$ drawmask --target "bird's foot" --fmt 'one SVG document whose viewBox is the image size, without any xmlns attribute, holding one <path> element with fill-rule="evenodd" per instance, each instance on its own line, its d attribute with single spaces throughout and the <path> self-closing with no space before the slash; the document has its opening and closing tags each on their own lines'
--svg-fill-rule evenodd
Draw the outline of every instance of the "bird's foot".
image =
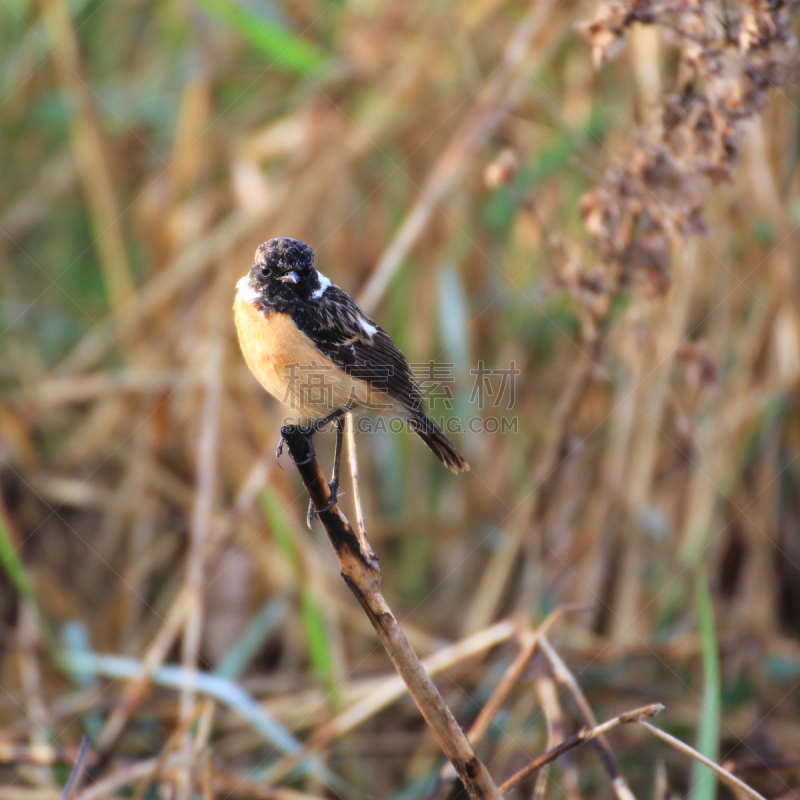
<svg viewBox="0 0 800 800">
<path fill-rule="evenodd" d="M 308 441 L 309 450 L 307 458 L 301 461 L 294 461 L 296 466 L 301 466 L 310 463 L 316 457 L 316 453 L 313 444 L 312 436 L 315 431 L 310 427 L 308 428 L 297 425 L 285 426 L 281 430 L 281 437 L 276 450 L 276 459 L 280 468 L 280 456 L 282 455 L 284 444 L 287 440 L 284 431 L 289 432 L 289 429 L 293 429 L 305 435 Z"/>
<path fill-rule="evenodd" d="M 338 481 L 332 481 L 328 484 L 331 494 L 331 496 L 329 501 L 325 508 L 318 510 L 314 506 L 313 501 L 309 501 L 309 504 L 307 514 L 307 524 L 310 529 L 311 527 L 311 523 L 314 516 L 331 510 L 338 503 Z"/>
</svg>

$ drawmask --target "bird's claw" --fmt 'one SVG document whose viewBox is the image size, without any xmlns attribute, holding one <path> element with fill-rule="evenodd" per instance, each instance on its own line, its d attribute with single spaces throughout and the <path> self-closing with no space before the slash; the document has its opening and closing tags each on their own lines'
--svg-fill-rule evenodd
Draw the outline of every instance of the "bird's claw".
<svg viewBox="0 0 800 800">
<path fill-rule="evenodd" d="M 313 442 L 309 434 L 308 442 L 309 448 L 309 453 L 308 457 L 304 460 L 299 462 L 296 461 L 294 462 L 296 466 L 301 466 L 309 463 L 316 458 L 316 454 Z"/>
<path fill-rule="evenodd" d="M 299 462 L 295 461 L 294 462 L 296 466 L 301 466 L 309 463 L 317 456 L 313 445 L 313 441 L 310 437 L 310 433 L 314 431 L 305 431 L 309 436 L 308 440 L 309 446 L 309 456 L 304 460 Z M 286 439 L 282 434 L 275 452 L 275 454 L 277 465 L 278 463 L 279 468 L 283 469 L 280 463 L 280 458 L 283 452 L 284 446 Z"/>
<path fill-rule="evenodd" d="M 325 508 L 318 510 L 314 507 L 313 501 L 309 501 L 306 521 L 309 528 L 311 528 L 311 523 L 314 516 L 331 510 L 338 503 L 338 481 L 332 481 L 328 484 L 331 494 L 329 502 Z"/>
</svg>

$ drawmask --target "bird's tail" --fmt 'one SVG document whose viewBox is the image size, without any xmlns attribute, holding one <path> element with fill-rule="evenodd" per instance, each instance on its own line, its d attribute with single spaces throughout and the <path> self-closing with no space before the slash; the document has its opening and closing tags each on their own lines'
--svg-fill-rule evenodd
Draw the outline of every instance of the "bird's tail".
<svg viewBox="0 0 800 800">
<path fill-rule="evenodd" d="M 411 413 L 410 420 L 414 430 L 440 460 L 446 466 L 454 473 L 461 471 L 469 471 L 469 465 L 463 457 L 448 439 L 439 427 L 429 418 L 420 412 Z"/>
</svg>

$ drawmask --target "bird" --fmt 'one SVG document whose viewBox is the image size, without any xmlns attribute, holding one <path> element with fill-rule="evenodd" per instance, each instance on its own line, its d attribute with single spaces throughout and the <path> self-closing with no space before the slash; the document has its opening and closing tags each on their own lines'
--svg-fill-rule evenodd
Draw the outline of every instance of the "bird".
<svg viewBox="0 0 800 800">
<path fill-rule="evenodd" d="M 233 308 L 239 343 L 247 366 L 265 390 L 288 408 L 285 423 L 298 425 L 310 436 L 334 421 L 337 435 L 329 507 L 318 511 L 310 504 L 308 519 L 336 505 L 345 414 L 365 409 L 403 417 L 441 462 L 453 472 L 469 471 L 468 463 L 426 412 L 423 397 L 406 357 L 387 334 L 345 291 L 334 284 L 314 267 L 314 249 L 299 240 L 281 237 L 267 240 L 256 249 L 253 267 L 238 282 Z M 275 454 L 279 459 L 284 441 L 282 436 Z"/>
</svg>

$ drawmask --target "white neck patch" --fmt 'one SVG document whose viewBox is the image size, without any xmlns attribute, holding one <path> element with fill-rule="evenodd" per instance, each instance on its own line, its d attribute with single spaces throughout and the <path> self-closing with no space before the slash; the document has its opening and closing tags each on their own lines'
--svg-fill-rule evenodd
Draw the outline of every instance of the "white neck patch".
<svg viewBox="0 0 800 800">
<path fill-rule="evenodd" d="M 320 285 L 318 289 L 313 292 L 312 297 L 316 299 L 320 298 L 328 288 L 332 285 L 330 280 L 321 273 L 322 272 L 317 271 L 317 274 Z"/>
<path fill-rule="evenodd" d="M 249 275 L 244 275 L 237 283 L 237 300 L 253 305 L 257 303 L 260 298 L 259 293 L 252 288 L 250 284 Z"/>
</svg>

